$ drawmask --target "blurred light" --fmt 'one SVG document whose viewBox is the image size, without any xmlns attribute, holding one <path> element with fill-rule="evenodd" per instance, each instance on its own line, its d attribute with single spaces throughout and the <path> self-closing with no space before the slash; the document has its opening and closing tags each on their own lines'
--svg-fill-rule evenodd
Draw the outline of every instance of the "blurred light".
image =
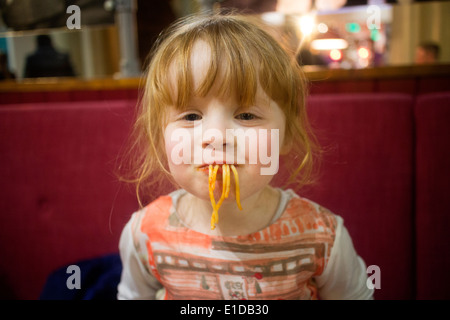
<svg viewBox="0 0 450 320">
<path fill-rule="evenodd" d="M 276 11 L 281 12 L 287 14 L 304 14 L 310 11 L 311 9 L 311 5 L 312 1 L 310 0 L 304 0 L 300 1 L 296 0 L 280 0 L 276 1 Z"/>
<path fill-rule="evenodd" d="M 372 29 L 371 32 L 370 37 L 373 41 L 377 42 L 376 41 L 380 40 L 381 36 L 378 30 L 379 29 Z"/>
<path fill-rule="evenodd" d="M 316 39 L 311 42 L 311 47 L 316 50 L 327 50 L 340 49 L 344 49 L 348 47 L 348 42 L 343 39 Z"/>
<path fill-rule="evenodd" d="M 316 8 L 321 11 L 325 11 L 336 10 L 344 6 L 347 2 L 347 0 L 316 0 L 315 3 Z M 297 1 L 300 2 L 302 1 Z"/>
<path fill-rule="evenodd" d="M 309 35 L 313 32 L 315 24 L 315 20 L 313 16 L 309 15 L 303 15 L 299 20 L 299 26 L 301 31 L 305 36 Z"/>
<path fill-rule="evenodd" d="M 363 60 L 359 61 L 359 66 L 363 68 L 365 68 L 369 66 L 369 61 L 367 60 Z"/>
<path fill-rule="evenodd" d="M 317 27 L 318 31 L 321 33 L 326 33 L 328 30 L 328 26 L 324 23 L 319 23 Z"/>
<path fill-rule="evenodd" d="M 370 53 L 368 49 L 362 47 L 358 49 L 358 54 L 361 59 L 367 59 L 369 57 Z"/>
<path fill-rule="evenodd" d="M 353 33 L 357 33 L 361 31 L 361 28 L 359 24 L 357 23 L 347 23 L 346 26 L 346 30 L 349 32 Z"/>
<path fill-rule="evenodd" d="M 342 58 L 342 54 L 340 50 L 336 49 L 332 49 L 334 50 L 331 50 L 329 55 L 332 60 L 337 61 L 341 59 Z"/>
<path fill-rule="evenodd" d="M 285 21 L 285 15 L 281 13 L 277 12 L 266 12 L 261 15 L 262 20 L 269 24 L 274 25 L 283 25 Z"/>
</svg>

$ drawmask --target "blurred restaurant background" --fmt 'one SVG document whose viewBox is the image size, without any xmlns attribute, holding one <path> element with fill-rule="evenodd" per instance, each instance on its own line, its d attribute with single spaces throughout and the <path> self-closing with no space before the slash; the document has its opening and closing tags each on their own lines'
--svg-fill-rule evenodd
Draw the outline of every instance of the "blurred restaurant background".
<svg viewBox="0 0 450 320">
<path fill-rule="evenodd" d="M 435 63 L 450 63 L 450 44 L 447 40 L 450 36 L 450 1 L 374 0 L 194 0 L 137 1 L 89 0 L 67 1 L 63 0 L 1 0 L 0 50 L 6 57 L 8 69 L 18 82 L 27 77 L 25 70 L 26 58 L 36 49 L 36 38 L 40 35 L 50 35 L 56 49 L 69 55 L 75 76 L 84 79 L 112 77 L 117 78 L 138 76 L 143 67 L 147 55 L 158 34 L 173 21 L 182 16 L 220 8 L 233 9 L 260 17 L 298 57 L 303 65 L 325 68 L 342 69 L 355 69 L 416 64 L 417 48 L 424 43 L 437 45 L 439 51 Z M 68 6 L 74 4 L 80 8 L 81 23 L 78 28 L 68 29 L 72 13 L 67 11 Z"/>
</svg>

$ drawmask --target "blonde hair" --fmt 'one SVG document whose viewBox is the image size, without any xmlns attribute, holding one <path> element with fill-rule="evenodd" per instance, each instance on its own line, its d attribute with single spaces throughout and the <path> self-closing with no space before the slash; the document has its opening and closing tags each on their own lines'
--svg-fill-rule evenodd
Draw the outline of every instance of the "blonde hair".
<svg viewBox="0 0 450 320">
<path fill-rule="evenodd" d="M 160 35 L 151 52 L 148 66 L 145 75 L 145 87 L 139 103 L 139 109 L 134 128 L 134 142 L 129 151 L 133 158 L 131 164 L 131 179 L 125 179 L 136 184 L 136 191 L 141 204 L 140 194 L 148 192 L 154 183 L 160 183 L 171 176 L 167 168 L 167 160 L 164 150 L 164 130 L 167 107 L 185 108 L 193 95 L 205 96 L 217 82 L 221 80 L 219 95 L 234 93 L 239 103 L 243 106 L 253 105 L 259 85 L 271 99 L 277 103 L 286 116 L 285 140 L 293 147 L 289 158 L 297 162 L 292 167 L 290 182 L 294 180 L 303 185 L 309 178 L 313 164 L 312 157 L 315 144 L 309 131 L 305 107 L 306 89 L 305 78 L 294 56 L 289 55 L 258 23 L 247 16 L 214 14 L 192 16 L 184 18 L 175 23 Z M 198 40 L 206 42 L 212 51 L 208 72 L 199 86 L 194 90 L 190 60 L 193 47 Z M 178 90 L 174 95 L 173 82 Z"/>
</svg>

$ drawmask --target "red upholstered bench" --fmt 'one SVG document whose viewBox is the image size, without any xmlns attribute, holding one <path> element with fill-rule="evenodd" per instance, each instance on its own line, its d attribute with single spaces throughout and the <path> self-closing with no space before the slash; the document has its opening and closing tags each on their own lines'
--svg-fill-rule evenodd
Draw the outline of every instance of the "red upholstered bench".
<svg viewBox="0 0 450 320">
<path fill-rule="evenodd" d="M 450 92 L 423 95 L 419 97 L 415 106 L 416 140 L 416 228 L 417 299 L 450 299 L 450 291 L 447 287 L 450 283 L 450 155 Z"/>
<path fill-rule="evenodd" d="M 304 191 L 299 193 L 327 207 L 332 211 L 342 216 L 354 242 L 354 246 L 367 264 L 379 266 L 381 273 L 381 289 L 375 291 L 375 299 L 414 299 L 413 190 L 413 133 L 412 97 L 400 94 L 337 94 L 335 95 L 312 95 L 309 99 L 308 108 L 312 124 L 324 149 L 322 168 L 317 183 Z"/>
<path fill-rule="evenodd" d="M 117 155 L 125 142 L 130 126 L 135 100 L 121 101 L 27 104 L 4 105 L 0 107 L 0 255 L 0 296 L 6 298 L 37 299 L 50 272 L 63 265 L 117 251 L 120 233 L 131 212 L 137 208 L 137 203 L 133 194 L 120 185 L 113 171 Z"/>
<path fill-rule="evenodd" d="M 311 95 L 308 101 L 308 111 L 319 139 L 325 150 L 321 171 L 316 184 L 296 192 L 323 205 L 344 218 L 357 250 L 368 265 L 378 265 L 381 271 L 381 289 L 376 290 L 375 298 L 383 299 L 450 298 L 446 286 L 450 279 L 446 272 L 449 266 L 449 186 L 450 93 L 421 96 L 416 101 L 413 96 L 398 94 L 368 94 Z M 123 226 L 137 206 L 133 192 L 124 188 L 113 174 L 116 157 L 126 140 L 136 100 L 95 101 L 0 105 L 0 298 L 37 299 L 50 272 L 69 264 L 117 252 L 118 240 Z M 155 196 L 168 191 L 155 189 Z M 285 169 L 281 164 L 280 178 Z"/>
</svg>

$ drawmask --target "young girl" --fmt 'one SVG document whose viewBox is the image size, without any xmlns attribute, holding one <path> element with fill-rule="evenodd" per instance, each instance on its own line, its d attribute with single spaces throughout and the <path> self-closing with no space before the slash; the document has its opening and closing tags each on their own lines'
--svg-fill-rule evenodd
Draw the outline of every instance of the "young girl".
<svg viewBox="0 0 450 320">
<path fill-rule="evenodd" d="M 303 77 L 294 59 L 284 51 L 276 41 L 247 17 L 223 15 L 187 18 L 173 25 L 157 42 L 146 74 L 146 84 L 136 125 L 138 147 L 136 178 L 138 193 L 151 192 L 150 185 L 159 176 L 168 177 L 177 187 L 176 191 L 160 197 L 133 215 L 123 231 L 120 242 L 120 248 L 123 270 L 117 293 L 120 299 L 371 299 L 373 294 L 366 284 L 367 277 L 364 263 L 356 253 L 342 219 L 316 204 L 295 194 L 293 190 L 283 190 L 269 185 L 278 168 L 278 154 L 285 154 L 296 163 L 291 176 L 306 180 L 312 164 L 313 143 L 308 134 L 304 101 L 305 97 Z"/>
</svg>

